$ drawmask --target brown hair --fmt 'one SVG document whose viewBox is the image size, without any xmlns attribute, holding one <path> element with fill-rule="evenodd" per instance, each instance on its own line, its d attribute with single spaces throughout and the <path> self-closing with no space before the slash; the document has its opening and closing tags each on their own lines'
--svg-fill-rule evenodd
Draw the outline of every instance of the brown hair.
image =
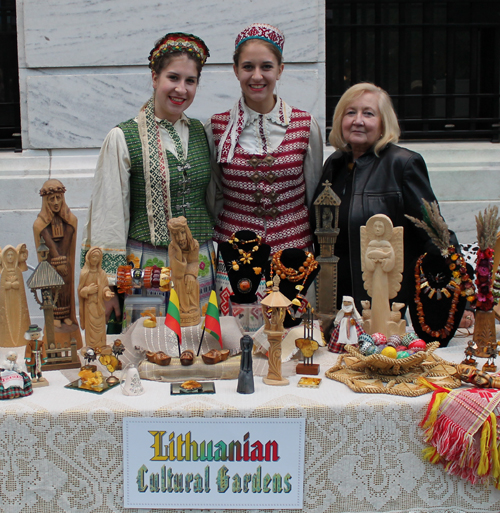
<svg viewBox="0 0 500 513">
<path fill-rule="evenodd" d="M 243 49 L 248 43 L 256 41 L 266 46 L 273 54 L 275 56 L 279 66 L 283 63 L 283 58 L 281 53 L 277 47 L 270 42 L 255 38 L 249 39 L 240 44 L 236 49 L 233 55 L 233 61 L 235 66 L 238 67 L 240 55 Z"/>
<path fill-rule="evenodd" d="M 180 50 L 180 51 L 165 53 L 154 63 L 151 69 L 156 75 L 160 75 L 163 70 L 173 59 L 182 55 L 186 55 L 190 59 L 195 62 L 196 67 L 198 74 L 197 78 L 200 79 L 202 67 L 203 67 L 199 59 L 192 53 L 185 51 Z"/>
</svg>

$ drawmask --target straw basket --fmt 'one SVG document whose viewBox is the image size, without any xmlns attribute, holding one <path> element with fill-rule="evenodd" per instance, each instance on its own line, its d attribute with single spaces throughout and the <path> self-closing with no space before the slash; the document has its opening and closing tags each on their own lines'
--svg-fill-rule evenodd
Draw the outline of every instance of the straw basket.
<svg viewBox="0 0 500 513">
<path fill-rule="evenodd" d="M 426 345 L 426 350 L 418 352 L 405 358 L 396 359 L 385 356 L 381 354 L 375 354 L 368 356 L 363 355 L 358 348 L 351 345 L 345 345 L 346 351 L 351 355 L 359 359 L 364 365 L 364 367 L 380 374 L 389 375 L 397 375 L 404 374 L 419 366 L 423 362 L 441 345 L 436 341 Z"/>
</svg>

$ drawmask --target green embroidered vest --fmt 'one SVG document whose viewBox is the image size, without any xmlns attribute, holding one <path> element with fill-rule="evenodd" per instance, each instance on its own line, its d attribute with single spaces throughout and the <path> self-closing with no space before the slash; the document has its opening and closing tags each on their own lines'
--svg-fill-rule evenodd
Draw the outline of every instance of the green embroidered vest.
<svg viewBox="0 0 500 513">
<path fill-rule="evenodd" d="M 170 179 L 170 196 L 172 216 L 177 217 L 184 215 L 182 205 L 190 205 L 185 207 L 187 221 L 193 237 L 201 244 L 213 237 L 213 221 L 206 208 L 205 197 L 206 190 L 210 180 L 210 168 L 209 151 L 203 126 L 200 121 L 190 118 L 188 152 L 187 161 L 190 167 L 187 171 L 187 178 L 191 180 L 183 189 L 182 180 L 184 179 L 182 171 L 178 169 L 181 165 L 178 159 L 170 152 L 166 150 Z M 142 151 L 137 122 L 132 119 L 117 125 L 124 133 L 131 161 L 130 192 L 130 224 L 128 237 L 142 242 L 151 243 L 151 239 L 146 206 L 146 194 L 143 167 Z M 169 241 L 162 241 L 158 246 L 168 246 Z M 152 184 L 152 187 L 162 187 L 161 183 Z"/>
</svg>

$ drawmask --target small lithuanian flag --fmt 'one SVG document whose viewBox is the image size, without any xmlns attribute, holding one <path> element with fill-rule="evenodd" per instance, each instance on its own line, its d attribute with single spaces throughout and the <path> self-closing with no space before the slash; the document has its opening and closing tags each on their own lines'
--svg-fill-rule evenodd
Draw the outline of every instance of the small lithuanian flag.
<svg viewBox="0 0 500 513">
<path fill-rule="evenodd" d="M 176 333 L 178 337 L 178 342 L 180 346 L 181 343 L 181 336 L 180 315 L 179 302 L 178 295 L 173 287 L 170 291 L 170 296 L 165 321 L 165 325 Z"/>
<path fill-rule="evenodd" d="M 209 300 L 207 308 L 206 313 L 204 324 L 204 329 L 206 330 L 219 341 L 221 348 L 223 347 L 222 344 L 221 330 L 219 318 L 219 311 L 218 307 L 216 294 L 215 290 L 212 290 Z"/>
</svg>

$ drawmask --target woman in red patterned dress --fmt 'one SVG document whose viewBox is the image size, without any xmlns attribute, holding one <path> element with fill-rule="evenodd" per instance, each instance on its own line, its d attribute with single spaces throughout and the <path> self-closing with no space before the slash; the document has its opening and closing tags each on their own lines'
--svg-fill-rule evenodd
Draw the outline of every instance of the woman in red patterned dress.
<svg viewBox="0 0 500 513">
<path fill-rule="evenodd" d="M 284 37 L 280 30 L 267 24 L 253 24 L 237 35 L 233 69 L 241 85 L 242 96 L 232 110 L 212 116 L 205 128 L 211 149 L 212 163 L 212 185 L 215 189 L 213 213 L 217 218 L 214 240 L 225 243 L 236 231 L 249 230 L 262 238 L 262 242 L 271 245 L 271 253 L 288 248 L 307 248 L 313 246 L 308 209 L 321 175 L 323 156 L 323 144 L 318 124 L 310 114 L 290 106 L 274 93 L 276 83 L 281 77 L 284 67 L 282 56 Z"/>
</svg>

